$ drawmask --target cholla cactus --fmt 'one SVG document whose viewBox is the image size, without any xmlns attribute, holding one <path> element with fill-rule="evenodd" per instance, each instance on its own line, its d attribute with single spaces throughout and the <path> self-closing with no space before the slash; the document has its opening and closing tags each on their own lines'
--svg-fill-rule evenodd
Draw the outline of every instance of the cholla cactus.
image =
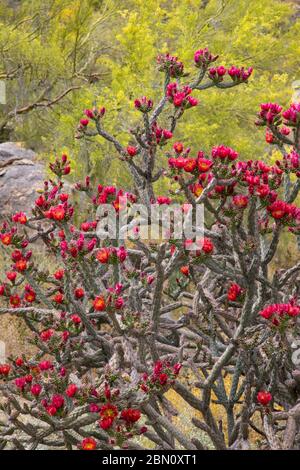
<svg viewBox="0 0 300 470">
<path fill-rule="evenodd" d="M 2 449 L 79 448 L 86 450 L 119 448 L 202 449 L 208 444 L 200 439 L 204 432 L 215 449 L 250 448 L 249 431 L 252 427 L 264 448 L 299 448 L 299 418 L 300 371 L 293 362 L 291 337 L 298 334 L 300 263 L 275 273 L 269 269 L 284 231 L 296 239 L 300 231 L 300 212 L 295 203 L 300 187 L 300 164 L 299 149 L 300 111 L 297 104 L 284 111 L 278 104 L 263 104 L 257 124 L 267 127 L 267 141 L 282 150 L 282 159 L 271 165 L 259 160 L 243 161 L 234 149 L 218 144 L 209 153 L 189 148 L 182 142 L 171 143 L 179 119 L 199 104 L 196 92 L 213 87 L 224 89 L 246 83 L 253 69 L 210 67 L 218 58 L 204 48 L 195 53 L 196 77 L 189 83 L 180 83 L 186 76 L 182 62 L 169 54 L 158 57 L 158 69 L 165 74 L 163 96 L 157 105 L 147 97 L 137 98 L 132 104 L 141 115 L 141 124 L 132 130 L 127 148 L 105 131 L 105 108 L 86 109 L 77 130 L 77 138 L 100 136 L 113 144 L 120 159 L 129 168 L 135 188 L 129 191 L 100 184 L 94 188 L 89 177 L 74 186 L 89 202 L 87 217 L 75 225 L 73 198 L 65 189 L 64 179 L 72 169 L 65 154 L 49 165 L 54 177 L 45 183 L 31 214 L 17 213 L 1 224 L 0 243 L 12 259 L 10 265 L 2 268 L 0 288 L 1 303 L 0 314 L 20 316 L 29 329 L 36 353 L 32 356 L 10 357 L 0 368 L 1 419 L 0 424 L 0 445 Z M 137 203 L 149 210 L 152 206 L 170 207 L 175 201 L 184 212 L 203 203 L 206 213 L 202 239 L 175 238 L 171 223 L 169 235 L 156 243 L 142 239 L 136 219 Z M 172 387 L 195 412 L 190 424 L 193 431 L 187 435 L 173 418 L 184 411 L 170 402 L 168 392 Z M 170 178 L 170 193 L 163 195 L 155 194 L 154 184 L 162 175 Z M 118 231 L 109 239 L 103 239 L 104 220 L 118 222 Z M 40 262 L 40 243 L 45 244 L 51 270 L 42 270 Z M 216 402 L 225 409 L 223 422 L 219 424 L 212 410 Z M 151 225 L 150 217 L 140 214 L 139 220 Z M 168 126 L 159 122 L 166 113 L 170 122 Z M 130 229 L 130 239 L 124 239 L 124 229 Z M 122 226 L 124 211 L 130 216 Z"/>
</svg>

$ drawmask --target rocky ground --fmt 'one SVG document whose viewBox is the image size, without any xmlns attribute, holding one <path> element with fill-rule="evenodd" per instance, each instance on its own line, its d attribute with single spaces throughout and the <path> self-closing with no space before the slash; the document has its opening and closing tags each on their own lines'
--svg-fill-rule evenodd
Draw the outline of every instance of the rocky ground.
<svg viewBox="0 0 300 470">
<path fill-rule="evenodd" d="M 42 187 L 45 176 L 45 169 L 43 164 L 37 161 L 35 153 L 31 150 L 22 148 L 19 144 L 11 142 L 0 143 L 0 221 L 8 215 L 21 210 L 28 211 L 28 208 L 33 202 L 36 197 L 36 190 Z M 4 315 L 0 319 L 0 341 L 5 342 L 5 355 L 15 354 L 29 351 L 30 347 L 27 342 L 27 332 L 21 319 L 8 317 Z M 0 250 L 0 269 L 3 264 L 3 250 Z M 0 280 L 3 276 L 1 273 Z"/>
</svg>

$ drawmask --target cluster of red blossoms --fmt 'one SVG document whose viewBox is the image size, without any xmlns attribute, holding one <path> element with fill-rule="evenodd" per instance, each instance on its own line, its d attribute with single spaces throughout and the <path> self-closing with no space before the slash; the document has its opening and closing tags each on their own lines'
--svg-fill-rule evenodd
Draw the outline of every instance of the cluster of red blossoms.
<svg viewBox="0 0 300 470">
<path fill-rule="evenodd" d="M 214 55 L 209 52 L 208 48 L 203 48 L 205 49 L 200 49 L 195 52 L 194 55 L 194 62 L 197 68 L 198 67 L 204 68 L 206 69 L 209 64 L 217 60 L 218 59 L 218 55 Z"/>
<path fill-rule="evenodd" d="M 285 320 L 289 318 L 293 318 L 297 317 L 300 313 L 300 306 L 296 305 L 293 301 L 287 304 L 273 304 L 268 306 L 262 310 L 258 313 L 264 318 L 268 320 L 272 320 L 272 323 L 277 327 L 281 322 L 281 320 Z"/>
<path fill-rule="evenodd" d="M 168 99 L 176 108 L 180 108 L 184 110 L 198 105 L 198 100 L 191 96 L 192 90 L 190 87 L 186 86 L 179 88 L 177 82 L 173 82 L 168 84 L 167 88 L 166 95 Z"/>
<path fill-rule="evenodd" d="M 96 311 L 105 311 L 110 312 L 116 310 L 121 310 L 124 305 L 124 301 L 123 297 L 119 296 L 119 294 L 123 287 L 121 284 L 117 284 L 114 288 L 108 288 L 106 295 L 100 295 L 96 297 L 93 302 L 93 309 Z"/>
<path fill-rule="evenodd" d="M 62 155 L 61 159 L 56 159 L 52 164 L 51 162 L 49 166 L 51 171 L 59 177 L 62 177 L 63 175 L 67 175 L 70 173 L 71 169 L 70 163 L 66 154 L 62 154 Z"/>
<path fill-rule="evenodd" d="M 147 113 L 151 111 L 153 107 L 153 101 L 145 96 L 144 96 L 139 99 L 135 99 L 134 104 L 135 108 L 141 112 L 143 113 Z"/>
<path fill-rule="evenodd" d="M 285 120 L 285 125 L 291 126 L 292 127 L 297 126 L 300 122 L 300 103 L 291 103 L 290 107 L 282 113 L 282 115 Z"/>
<path fill-rule="evenodd" d="M 228 69 L 221 65 L 222 66 L 214 67 L 210 68 L 208 72 L 209 72 L 209 78 L 218 83 L 222 81 L 225 75 L 228 74 L 234 82 L 247 82 L 253 71 L 253 67 L 248 67 L 250 68 L 246 69 L 243 67 L 239 68 L 235 66 L 233 66 L 229 68 Z"/>
<path fill-rule="evenodd" d="M 67 402 L 71 399 L 76 404 L 85 402 L 90 403 L 89 408 L 90 413 L 98 413 L 100 418 L 98 422 L 99 427 L 109 433 L 110 438 L 109 442 L 113 445 L 117 445 L 122 448 L 127 448 L 126 441 L 136 435 L 140 435 L 147 432 L 147 426 L 136 426 L 141 417 L 141 413 L 139 409 L 130 407 L 118 409 L 118 406 L 114 402 L 118 397 L 120 392 L 118 388 L 113 390 L 105 383 L 103 395 L 94 388 L 86 387 L 80 387 L 73 383 L 68 383 L 68 375 L 65 368 L 56 369 L 54 365 L 51 361 L 46 360 L 34 365 L 29 364 L 23 357 L 17 357 L 12 364 L 0 364 L 0 378 L 12 381 L 16 390 L 25 398 L 31 401 L 35 401 L 41 412 L 45 411 L 48 415 L 60 418 L 67 416 L 69 409 Z M 81 443 L 80 448 L 84 450 L 94 450 L 97 446 L 97 441 L 92 438 L 86 438 Z M 100 405 L 95 404 L 95 399 L 103 401 Z M 60 393 L 55 392 L 56 388 L 60 390 Z"/>
<path fill-rule="evenodd" d="M 292 171 L 299 175 L 300 156 L 294 151 L 284 157 L 283 161 L 277 161 L 275 165 L 268 165 L 261 161 L 237 161 L 239 155 L 236 151 L 229 147 L 222 145 L 213 148 L 211 152 L 211 158 L 206 158 L 203 151 L 199 151 L 196 158 L 190 157 L 190 148 L 185 148 L 181 142 L 176 142 L 173 146 L 175 155 L 168 158 L 168 162 L 170 170 L 170 176 L 177 182 L 180 174 L 184 172 L 198 178 L 198 182 L 193 182 L 187 186 L 196 197 L 200 196 L 203 190 L 215 176 L 226 178 L 233 178 L 233 182 L 225 185 L 216 185 L 208 194 L 209 198 L 231 197 L 227 206 L 223 210 L 224 214 L 233 215 L 236 211 L 244 210 L 248 205 L 250 196 L 256 195 L 260 198 L 262 206 L 266 208 L 271 217 L 289 226 L 289 230 L 297 233 L 300 222 L 300 210 L 296 205 L 287 203 L 279 199 L 276 191 L 280 188 L 284 171 Z M 247 186 L 249 194 L 235 193 L 238 182 L 243 186 Z"/>
<path fill-rule="evenodd" d="M 119 397 L 120 391 L 119 389 L 111 389 L 107 382 L 104 385 L 104 396 L 100 397 L 98 390 L 93 390 L 92 393 L 94 397 L 92 403 L 90 403 L 89 408 L 90 413 L 95 413 L 99 415 L 98 426 L 109 434 L 109 443 L 113 445 L 117 445 L 122 448 L 127 448 L 126 441 L 134 436 L 138 436 L 147 432 L 147 427 L 143 425 L 141 426 L 137 425 L 137 423 L 141 418 L 141 412 L 138 408 L 125 407 L 120 408 L 116 401 Z M 88 438 L 82 441 L 81 446 L 82 450 L 94 450 L 97 442 Z M 99 404 L 95 403 L 95 398 L 103 401 Z"/>
<path fill-rule="evenodd" d="M 282 166 L 285 171 L 288 171 L 296 174 L 297 177 L 300 177 L 300 156 L 294 149 L 292 152 L 286 155 L 284 155 L 284 159 L 283 163 L 281 162 L 277 162 L 278 166 Z"/>
<path fill-rule="evenodd" d="M 204 153 L 201 151 L 198 152 L 198 156 L 194 158 L 189 157 L 190 148 L 185 148 L 181 142 L 176 142 L 173 147 L 175 153 L 175 157 L 168 158 L 168 163 L 170 168 L 174 168 L 178 170 L 183 170 L 188 173 L 196 173 L 194 172 L 207 173 L 211 169 L 216 162 L 221 162 L 227 164 L 232 162 L 238 158 L 238 153 L 234 150 L 232 148 L 221 145 L 213 148 L 211 153 L 212 157 L 212 160 L 204 158 Z M 205 178 L 201 178 L 202 180 Z"/>
<path fill-rule="evenodd" d="M 271 125 L 278 126 L 282 124 L 282 120 L 285 126 L 294 127 L 298 126 L 300 122 L 300 103 L 291 103 L 290 107 L 286 110 L 282 111 L 283 107 L 276 103 L 272 103 L 262 103 L 260 106 L 260 111 L 258 114 L 258 120 L 256 121 L 256 125 L 261 126 L 266 125 L 270 126 Z M 283 126 L 281 129 L 283 135 L 287 135 L 291 132 Z"/>
<path fill-rule="evenodd" d="M 184 247 L 187 251 L 188 252 L 193 252 L 193 256 L 194 254 L 197 258 L 198 257 L 202 255 L 210 255 L 212 254 L 214 249 L 214 245 L 211 239 L 207 237 L 202 237 L 204 238 L 195 241 L 188 239 L 184 241 Z M 194 243 L 196 248 L 194 251 Z"/>
<path fill-rule="evenodd" d="M 25 213 L 23 212 L 17 212 L 19 213 L 15 213 L 12 217 L 12 221 L 16 223 L 19 223 L 23 225 L 27 223 L 27 217 Z"/>
<path fill-rule="evenodd" d="M 232 283 L 229 288 L 227 294 L 227 299 L 230 301 L 235 301 L 239 299 L 242 295 L 243 294 L 243 290 L 238 284 L 234 283 Z"/>
<path fill-rule="evenodd" d="M 267 209 L 270 214 L 274 219 L 278 219 L 282 220 L 289 225 L 290 225 L 295 221 L 300 221 L 300 208 L 292 204 L 289 204 L 285 202 L 280 200 L 277 200 L 267 207 Z"/>
<path fill-rule="evenodd" d="M 97 195 L 92 197 L 92 200 L 95 205 L 98 206 L 102 204 L 111 204 L 118 213 L 123 207 L 125 208 L 127 203 L 132 203 L 136 202 L 137 198 L 135 195 L 129 192 L 126 192 L 121 189 L 119 190 L 114 186 L 106 186 L 98 185 L 97 191 Z"/>
<path fill-rule="evenodd" d="M 183 76 L 184 74 L 184 65 L 180 60 L 179 62 L 178 57 L 170 55 L 169 53 L 165 54 L 160 54 L 157 58 L 158 70 L 160 71 L 167 72 L 171 78 L 178 78 Z"/>
<path fill-rule="evenodd" d="M 100 120 L 104 115 L 106 111 L 104 107 L 97 109 L 96 107 L 92 109 L 85 109 L 84 113 L 86 117 L 80 119 L 79 124 L 77 128 L 77 133 L 75 137 L 77 138 L 81 138 L 90 122 L 89 119 L 96 121 Z"/>
<path fill-rule="evenodd" d="M 141 411 L 135 408 L 126 408 L 119 411 L 117 407 L 113 404 L 108 402 L 100 408 L 99 412 L 100 418 L 98 424 L 100 428 L 107 432 L 110 436 L 109 443 L 113 445 L 117 444 L 121 448 L 125 449 L 128 447 L 126 441 L 131 438 L 145 433 L 147 430 L 147 426 L 138 426 L 137 423 L 141 417 Z"/>
<path fill-rule="evenodd" d="M 124 409 L 119 413 L 117 406 L 110 403 L 101 406 L 99 413 L 100 417 L 99 426 L 105 430 L 110 429 L 114 423 L 115 419 L 118 417 L 125 422 L 128 427 L 135 423 L 139 420 L 141 416 L 141 412 L 137 409 L 127 408 L 129 409 Z"/>
<path fill-rule="evenodd" d="M 26 250 L 28 242 L 15 235 L 16 231 L 12 229 L 7 239 L 7 233 L 4 234 L 2 241 L 6 245 L 14 245 L 18 247 L 11 252 L 11 257 L 12 263 L 10 271 L 6 272 L 6 279 L 8 280 L 0 284 L 0 296 L 3 296 L 9 299 L 10 306 L 14 308 L 20 306 L 23 300 L 24 304 L 35 302 L 36 297 L 36 293 L 30 284 L 25 284 L 23 292 L 21 296 L 16 292 L 19 282 L 17 277 L 18 273 L 22 275 L 26 271 L 30 271 L 31 267 L 30 261 L 32 254 L 32 250 Z M 2 228 L 7 231 L 7 225 L 4 222 Z"/>
<path fill-rule="evenodd" d="M 109 247 L 104 247 L 98 250 L 96 254 L 96 259 L 102 264 L 116 264 L 118 261 L 122 263 L 126 260 L 127 256 L 127 252 L 124 246 L 122 246 L 117 249 L 115 247 L 111 246 Z"/>
<path fill-rule="evenodd" d="M 16 389 L 25 397 L 30 400 L 37 399 L 41 396 L 43 396 L 39 403 L 49 415 L 53 416 L 57 414 L 61 415 L 68 411 L 64 409 L 65 401 L 65 396 L 71 398 L 75 398 L 78 391 L 78 387 L 72 383 L 68 385 L 65 382 L 66 370 L 62 366 L 59 371 L 55 371 L 53 364 L 49 361 L 43 361 L 34 366 L 28 365 L 23 358 L 19 357 L 14 361 L 13 366 L 6 364 L 0 366 L 0 375 L 8 377 L 12 371 L 12 377 L 16 377 L 13 382 Z M 50 396 L 47 390 L 50 383 L 57 383 L 59 380 L 64 388 L 65 387 L 64 395 L 55 393 Z M 45 379 L 47 386 L 44 388 L 42 384 Z"/>
<path fill-rule="evenodd" d="M 282 106 L 276 103 L 272 103 L 268 102 L 270 103 L 262 103 L 260 106 L 261 110 L 258 115 L 259 119 L 256 121 L 256 125 L 272 124 L 275 123 L 280 120 L 281 116 Z"/>
<path fill-rule="evenodd" d="M 149 394 L 152 390 L 159 390 L 164 389 L 171 385 L 180 372 L 182 365 L 178 363 L 172 366 L 169 361 L 157 361 L 154 365 L 153 370 L 151 375 L 144 373 L 141 378 L 139 386 L 142 391 Z"/>
<path fill-rule="evenodd" d="M 58 184 L 51 183 L 51 187 L 49 186 L 49 182 L 45 181 L 42 194 L 36 199 L 33 211 L 34 216 L 44 217 L 59 222 L 70 220 L 72 217 L 75 209 L 68 203 L 69 195 L 65 193 L 60 193 L 62 183 Z M 64 174 L 70 174 L 70 164 L 67 159 L 67 156 L 63 154 L 61 159 L 56 158 L 55 162 L 50 164 L 50 167 L 53 173 L 60 177 Z"/>
<path fill-rule="evenodd" d="M 171 139 L 173 136 L 172 132 L 170 130 L 159 127 L 156 122 L 152 125 L 152 130 L 153 134 L 155 137 L 156 143 L 161 146 L 165 145 L 169 139 Z"/>
</svg>

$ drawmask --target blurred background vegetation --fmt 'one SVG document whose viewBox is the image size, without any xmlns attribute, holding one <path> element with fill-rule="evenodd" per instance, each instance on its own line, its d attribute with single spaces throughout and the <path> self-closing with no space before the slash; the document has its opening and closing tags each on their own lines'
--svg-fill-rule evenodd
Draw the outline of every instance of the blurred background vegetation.
<svg viewBox="0 0 300 470">
<path fill-rule="evenodd" d="M 22 141 L 46 159 L 63 150 L 68 152 L 75 163 L 76 177 L 87 172 L 101 181 L 104 175 L 106 182 L 130 186 L 130 178 L 115 156 L 114 149 L 100 139 L 90 144 L 74 139 L 74 131 L 84 109 L 95 102 L 107 108 L 105 120 L 106 128 L 116 133 L 124 145 L 129 142 L 129 121 L 138 118 L 132 103 L 134 98 L 144 94 L 156 100 L 161 96 L 162 74 L 157 74 L 155 58 L 161 52 L 171 52 L 184 61 L 187 71 L 193 73 L 193 53 L 196 49 L 208 46 L 213 53 L 221 55 L 218 64 L 254 67 L 254 74 L 248 85 L 222 91 L 214 88 L 199 92 L 200 106 L 185 114 L 178 127 L 177 139 L 181 139 L 195 151 L 201 149 L 208 150 L 213 145 L 222 143 L 234 147 L 245 158 L 260 158 L 268 151 L 263 134 L 253 124 L 260 101 L 277 101 L 284 105 L 291 100 L 293 80 L 299 79 L 300 31 L 297 3 L 277 0 L 185 0 L 176 1 L 148 0 L 47 0 L 2 0 L 0 4 L 0 79 L 6 81 L 7 105 L 0 105 L 0 141 L 11 140 Z"/>
</svg>

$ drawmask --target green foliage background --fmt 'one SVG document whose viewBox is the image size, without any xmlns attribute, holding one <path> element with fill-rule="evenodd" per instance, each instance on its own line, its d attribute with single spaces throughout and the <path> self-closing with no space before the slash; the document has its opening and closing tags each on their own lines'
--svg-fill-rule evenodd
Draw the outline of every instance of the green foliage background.
<svg viewBox="0 0 300 470">
<path fill-rule="evenodd" d="M 45 158 L 67 149 L 75 163 L 76 177 L 88 171 L 100 180 L 130 186 L 130 178 L 116 158 L 115 151 L 100 139 L 93 143 L 74 140 L 74 131 L 84 109 L 94 102 L 108 109 L 104 125 L 126 145 L 130 140 L 128 129 L 139 117 L 133 107 L 133 99 L 144 94 L 157 101 L 163 92 L 157 85 L 164 77 L 156 71 L 155 59 L 158 53 L 168 51 L 183 60 L 187 71 L 193 73 L 193 53 L 196 49 L 208 46 L 211 51 L 220 56 L 218 64 L 254 67 L 254 73 L 248 85 L 221 91 L 214 88 L 199 92 L 200 105 L 192 111 L 187 112 L 179 123 L 176 139 L 181 139 L 195 151 L 201 149 L 208 150 L 211 146 L 222 143 L 234 147 L 245 158 L 260 158 L 268 151 L 263 134 L 254 125 L 255 115 L 261 101 L 277 101 L 284 105 L 290 103 L 292 92 L 292 82 L 299 77 L 300 26 L 293 3 L 276 0 L 185 0 L 170 2 L 159 0 L 92 1 L 82 0 L 54 0 L 47 2 L 36 0 L 11 1 L 5 0 L 0 5 L 0 59 L 3 63 L 0 73 L 21 63 L 29 66 L 16 79 L 8 81 L 8 104 L 0 110 L 3 115 L 20 104 L 28 103 L 37 96 L 44 84 L 55 80 L 53 88 L 59 92 L 67 83 L 80 84 L 82 88 L 71 93 L 50 109 L 37 109 L 13 121 L 13 137 L 36 149 Z M 90 76 L 97 73 L 97 80 L 81 79 L 80 70 L 87 65 Z"/>
</svg>

